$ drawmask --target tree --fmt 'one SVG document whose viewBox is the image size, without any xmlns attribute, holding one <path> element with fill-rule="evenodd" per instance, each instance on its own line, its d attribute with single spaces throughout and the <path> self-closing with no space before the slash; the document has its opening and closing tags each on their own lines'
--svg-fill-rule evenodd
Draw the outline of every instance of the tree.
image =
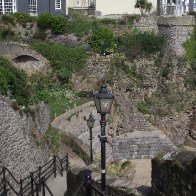
<svg viewBox="0 0 196 196">
<path fill-rule="evenodd" d="M 140 10 L 141 14 L 142 15 L 146 14 L 150 12 L 152 8 L 152 3 L 150 2 L 147 1 L 149 0 L 136 0 L 135 8 L 138 8 Z"/>
</svg>

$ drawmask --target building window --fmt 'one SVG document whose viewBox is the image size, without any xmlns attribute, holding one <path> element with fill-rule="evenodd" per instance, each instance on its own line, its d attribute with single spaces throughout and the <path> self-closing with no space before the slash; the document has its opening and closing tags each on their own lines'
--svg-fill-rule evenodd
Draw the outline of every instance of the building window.
<svg viewBox="0 0 196 196">
<path fill-rule="evenodd" d="M 0 0 L 0 14 L 6 14 L 15 13 L 16 11 L 16 0 Z"/>
<path fill-rule="evenodd" d="M 37 0 L 29 0 L 29 14 L 33 16 L 37 16 Z"/>
<path fill-rule="evenodd" d="M 55 9 L 61 9 L 61 0 L 55 0 Z"/>
<path fill-rule="evenodd" d="M 81 1 L 79 0 L 77 0 L 77 2 L 76 6 L 79 7 L 81 6 Z"/>
</svg>

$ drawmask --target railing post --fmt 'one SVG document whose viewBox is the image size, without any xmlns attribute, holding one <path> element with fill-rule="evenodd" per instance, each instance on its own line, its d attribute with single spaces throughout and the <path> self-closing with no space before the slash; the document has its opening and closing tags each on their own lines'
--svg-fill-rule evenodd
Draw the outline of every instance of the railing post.
<svg viewBox="0 0 196 196">
<path fill-rule="evenodd" d="M 66 171 L 68 171 L 69 165 L 68 154 L 67 152 L 66 159 Z"/>
<path fill-rule="evenodd" d="M 42 177 L 41 181 L 42 183 L 42 196 L 45 196 L 45 177 Z"/>
<path fill-rule="evenodd" d="M 60 166 L 61 170 L 60 173 L 61 171 L 61 176 L 63 176 L 63 159 L 60 159 Z"/>
<path fill-rule="evenodd" d="M 41 167 L 39 167 L 39 169 L 38 173 L 39 171 L 38 176 L 38 189 L 40 193 L 41 189 Z"/>
<path fill-rule="evenodd" d="M 90 183 L 91 179 L 91 177 L 92 176 L 89 175 L 85 176 L 85 182 L 86 194 L 84 195 L 88 196 L 92 196 L 92 191 L 90 185 L 91 181 Z"/>
<path fill-rule="evenodd" d="M 54 172 L 53 170 L 55 179 L 56 177 L 56 155 L 54 155 L 53 160 L 53 165 L 54 169 L 53 167 Z"/>
<path fill-rule="evenodd" d="M 18 195 L 22 196 L 23 194 L 23 181 L 24 180 L 20 179 L 20 194 Z"/>
<path fill-rule="evenodd" d="M 33 172 L 30 173 L 31 181 L 31 196 L 34 196 L 34 178 L 33 174 L 34 176 Z"/>
<path fill-rule="evenodd" d="M 4 189 L 3 187 L 4 193 L 4 195 L 7 196 L 7 186 L 6 188 L 7 184 L 6 176 L 5 172 L 6 174 L 6 169 L 4 166 L 2 170 L 3 174 L 3 185 Z"/>
</svg>

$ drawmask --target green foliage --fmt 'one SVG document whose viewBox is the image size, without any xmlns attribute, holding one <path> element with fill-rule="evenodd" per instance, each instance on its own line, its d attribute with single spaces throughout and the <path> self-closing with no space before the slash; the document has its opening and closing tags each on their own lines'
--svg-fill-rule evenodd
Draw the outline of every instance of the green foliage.
<svg viewBox="0 0 196 196">
<path fill-rule="evenodd" d="M 9 25 L 9 24 L 13 26 L 15 26 L 15 20 L 13 16 L 14 15 L 9 15 L 5 14 L 1 16 L 1 20 L 5 25 Z"/>
<path fill-rule="evenodd" d="M 42 14 L 38 16 L 37 20 L 37 24 L 39 28 L 43 30 L 50 29 L 55 33 L 64 33 L 65 31 L 65 29 L 66 21 L 64 17 L 60 15 L 51 15 L 48 13 L 42 13 Z"/>
<path fill-rule="evenodd" d="M 60 134 L 58 130 L 51 126 L 49 126 L 49 127 L 46 132 L 45 131 L 44 137 L 49 145 L 49 148 L 53 154 L 56 154 L 57 153 L 60 146 L 61 138 Z"/>
<path fill-rule="evenodd" d="M 117 47 L 117 45 L 115 37 L 111 29 L 106 27 L 100 27 L 102 26 L 95 28 L 92 32 L 92 34 L 89 41 L 90 45 L 92 46 L 93 50 L 102 55 L 104 55 L 114 53 Z"/>
<path fill-rule="evenodd" d="M 108 18 L 102 18 L 104 19 L 100 19 L 97 21 L 101 24 L 106 25 L 115 25 L 113 26 L 117 25 L 117 20 Z"/>
<path fill-rule="evenodd" d="M 192 65 L 196 60 L 196 44 L 195 33 L 192 33 L 190 37 L 190 39 L 189 39 L 184 43 L 185 53 L 186 56 L 190 65 Z"/>
<path fill-rule="evenodd" d="M 56 72 L 57 78 L 61 80 L 62 82 L 67 83 L 72 73 L 81 69 L 85 66 L 87 60 L 87 56 L 84 50 L 79 47 L 67 47 L 60 45 L 54 44 L 50 44 L 43 42 L 36 41 L 31 44 L 32 47 L 37 51 L 42 54 L 45 58 L 49 60 L 52 67 L 55 72 Z"/>
<path fill-rule="evenodd" d="M 25 13 L 21 13 L 17 12 L 18 13 L 14 13 L 13 15 L 16 20 L 16 22 L 17 22 L 22 25 L 25 25 L 26 23 L 30 23 L 35 21 L 35 17 L 34 17 L 29 14 Z"/>
<path fill-rule="evenodd" d="M 140 10 L 141 14 L 142 15 L 146 14 L 150 12 L 152 8 L 152 3 L 147 0 L 136 0 L 135 8 L 138 8 Z"/>
<path fill-rule="evenodd" d="M 148 114 L 149 113 L 148 104 L 146 102 L 142 101 L 142 102 L 137 103 L 137 108 L 140 112 L 144 114 Z"/>
<path fill-rule="evenodd" d="M 153 54 L 162 50 L 163 45 L 164 41 L 163 37 L 159 35 L 157 35 L 153 32 L 144 32 L 134 31 L 130 33 L 126 32 L 127 33 L 123 34 L 119 41 L 119 49 L 120 51 L 125 53 L 126 56 L 130 59 L 134 59 L 140 55 L 144 54 L 145 55 Z"/>
<path fill-rule="evenodd" d="M 12 31 L 12 30 L 8 28 L 9 29 L 1 29 L 0 32 L 0 39 L 3 40 L 13 41 L 17 41 L 18 38 L 14 31 Z"/>
<path fill-rule="evenodd" d="M 90 19 L 87 17 L 86 16 L 75 13 L 76 14 L 73 14 L 71 18 L 68 21 L 66 25 L 66 32 L 69 33 L 74 33 L 76 36 L 81 37 L 89 33 L 90 30 L 92 29 L 93 21 L 94 20 Z"/>
<path fill-rule="evenodd" d="M 42 41 L 46 39 L 47 35 L 46 35 L 45 31 L 41 30 L 38 30 L 38 32 L 37 30 L 33 36 L 34 39 L 38 40 L 42 40 Z"/>
<path fill-rule="evenodd" d="M 0 58 L 0 94 L 7 95 L 7 93 L 11 94 L 11 98 L 12 98 L 16 99 L 19 105 L 27 105 L 29 96 L 30 94 L 30 89 L 28 85 L 28 81 L 27 76 L 23 71 L 16 68 L 7 60 L 1 57 Z"/>
</svg>

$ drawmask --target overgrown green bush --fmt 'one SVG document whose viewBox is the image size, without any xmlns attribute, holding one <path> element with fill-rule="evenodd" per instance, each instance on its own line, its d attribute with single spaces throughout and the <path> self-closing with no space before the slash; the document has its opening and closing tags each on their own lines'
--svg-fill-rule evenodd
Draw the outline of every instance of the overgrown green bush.
<svg viewBox="0 0 196 196">
<path fill-rule="evenodd" d="M 1 20 L 5 25 L 9 25 L 9 24 L 13 26 L 15 26 L 15 20 L 13 16 L 14 15 L 12 15 L 5 14 L 1 16 Z"/>
<path fill-rule="evenodd" d="M 20 106 L 21 105 L 27 105 L 30 93 L 30 89 L 28 84 L 28 80 L 27 76 L 24 71 L 20 70 L 16 68 L 7 60 L 1 57 L 0 58 L 0 94 L 6 95 L 9 93 L 11 97 L 12 98 L 16 99 Z"/>
<path fill-rule="evenodd" d="M 113 26 L 117 25 L 117 20 L 108 18 L 102 18 L 104 19 L 100 19 L 97 21 L 101 24 L 106 25 L 115 25 Z"/>
<path fill-rule="evenodd" d="M 80 37 L 84 36 L 84 35 L 89 33 L 89 32 L 92 28 L 93 20 L 88 18 L 87 16 L 86 18 L 86 16 L 75 13 L 76 14 L 73 14 L 71 18 L 68 21 L 66 25 L 66 32 L 69 33 L 73 33 L 77 36 Z"/>
<path fill-rule="evenodd" d="M 17 41 L 18 38 L 14 31 L 12 31 L 12 30 L 8 28 L 9 29 L 1 29 L 0 32 L 0 39 L 3 40 L 13 41 Z"/>
<path fill-rule="evenodd" d="M 61 82 L 66 83 L 68 82 L 70 77 L 72 73 L 79 70 L 84 67 L 87 61 L 87 56 L 84 50 L 79 47 L 67 47 L 60 45 L 54 44 L 50 44 L 43 42 L 36 41 L 31 44 L 34 49 L 40 53 L 47 59 L 49 60 L 51 65 L 53 69 L 56 74 L 57 78 L 61 80 Z"/>
<path fill-rule="evenodd" d="M 17 22 L 22 25 L 25 25 L 26 23 L 30 23 L 35 21 L 37 19 L 29 14 L 25 13 L 21 13 L 17 12 L 18 13 L 14 13 L 13 15 L 16 20 L 16 22 Z"/>
<path fill-rule="evenodd" d="M 117 47 L 117 43 L 114 34 L 110 28 L 100 26 L 100 27 L 95 28 L 92 32 L 92 34 L 89 40 L 89 43 L 93 49 L 93 50 L 102 55 L 104 55 L 114 53 Z"/>
<path fill-rule="evenodd" d="M 127 57 L 131 59 L 133 59 L 139 56 L 140 55 L 145 54 L 147 55 L 155 53 L 161 51 L 161 48 L 162 50 L 164 40 L 162 36 L 158 35 L 153 32 L 146 32 L 134 31 L 130 33 L 126 32 L 127 33 L 123 34 L 119 41 L 119 50 L 120 52 L 124 52 Z"/>
<path fill-rule="evenodd" d="M 42 14 L 38 16 L 37 20 L 37 24 L 39 28 L 43 30 L 50 29 L 55 33 L 64 33 L 65 31 L 65 29 L 66 21 L 64 17 L 60 15 L 51 15 L 48 13 L 42 13 Z"/>
</svg>

